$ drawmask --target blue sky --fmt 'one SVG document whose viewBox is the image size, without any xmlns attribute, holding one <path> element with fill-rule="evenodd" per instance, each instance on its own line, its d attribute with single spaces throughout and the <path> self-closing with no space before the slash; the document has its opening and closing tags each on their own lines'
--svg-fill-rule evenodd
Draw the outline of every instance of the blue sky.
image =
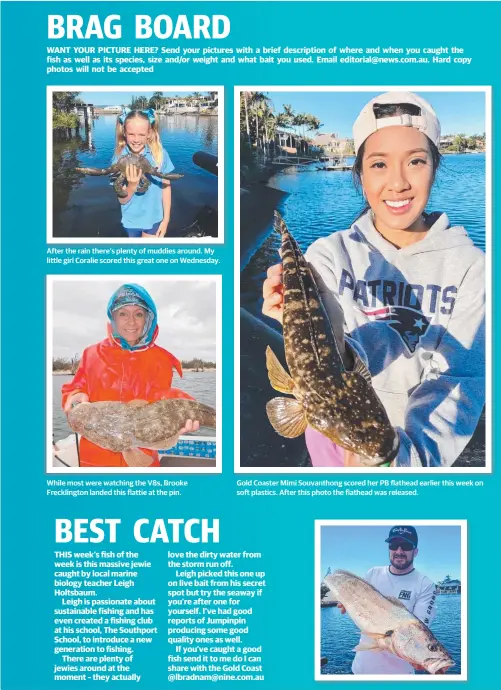
<svg viewBox="0 0 501 690">
<path fill-rule="evenodd" d="M 330 526 L 321 528 L 321 576 L 324 576 L 329 566 L 333 569 L 345 569 L 363 577 L 371 567 L 389 565 L 388 546 L 385 541 L 388 536 L 391 525 L 371 526 Z M 448 574 L 453 578 L 460 578 L 461 561 L 460 526 L 427 526 L 415 525 L 418 534 L 419 552 L 415 560 L 416 568 L 435 582 L 442 580 Z"/>
<path fill-rule="evenodd" d="M 139 89 L 133 91 L 121 92 L 115 91 L 111 92 L 97 91 L 98 92 L 85 91 L 81 92 L 79 97 L 84 101 L 96 105 L 121 105 L 130 103 L 132 95 L 137 96 L 144 96 L 149 99 L 153 95 L 154 91 L 143 91 Z M 185 96 L 195 92 L 177 90 L 179 91 L 162 91 L 163 96 Z M 199 92 L 205 95 L 208 92 Z"/>
<path fill-rule="evenodd" d="M 320 132 L 325 133 L 335 132 L 341 137 L 352 137 L 352 125 L 364 105 L 381 92 L 274 92 L 270 91 L 265 94 L 272 99 L 276 112 L 282 112 L 284 104 L 290 104 L 295 112 L 308 112 L 318 117 L 323 125 Z M 485 94 L 476 92 L 437 92 L 415 91 L 432 105 L 440 121 L 442 134 L 464 133 L 468 135 L 484 133 L 485 129 Z"/>
</svg>

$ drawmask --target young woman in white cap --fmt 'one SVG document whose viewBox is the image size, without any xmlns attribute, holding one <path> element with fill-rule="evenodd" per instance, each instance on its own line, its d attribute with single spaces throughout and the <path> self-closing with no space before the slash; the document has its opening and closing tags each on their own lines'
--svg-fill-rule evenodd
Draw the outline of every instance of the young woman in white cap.
<svg viewBox="0 0 501 690">
<path fill-rule="evenodd" d="M 451 227 L 445 212 L 424 213 L 440 160 L 440 123 L 431 105 L 413 92 L 389 92 L 371 100 L 361 112 L 353 127 L 356 156 L 353 172 L 355 180 L 361 187 L 368 206 L 350 228 L 316 241 L 306 253 L 334 328 L 344 320 L 346 367 L 353 365 L 353 350 L 365 359 L 372 375 L 373 384 L 399 436 L 399 450 L 392 464 L 398 466 L 451 466 L 464 449 L 476 428 L 485 400 L 485 361 L 484 324 L 485 296 L 484 253 L 475 247 L 462 226 Z M 314 466 L 340 466 L 358 463 L 357 458 L 309 427 L 305 437 Z M 263 287 L 263 313 L 281 321 L 283 308 L 281 264 L 271 267 Z"/>
</svg>

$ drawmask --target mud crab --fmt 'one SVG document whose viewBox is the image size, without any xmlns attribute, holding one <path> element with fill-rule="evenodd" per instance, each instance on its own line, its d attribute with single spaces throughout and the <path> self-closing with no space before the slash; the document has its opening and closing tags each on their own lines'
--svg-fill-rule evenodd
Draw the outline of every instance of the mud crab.
<svg viewBox="0 0 501 690">
<path fill-rule="evenodd" d="M 147 176 L 153 176 L 170 181 L 182 178 L 183 174 L 169 173 L 162 173 L 157 168 L 153 167 L 144 155 L 140 154 L 129 154 L 122 157 L 115 163 L 109 167 L 104 169 L 94 168 L 76 168 L 77 171 L 91 176 L 110 175 L 113 182 L 114 189 L 118 197 L 122 198 L 127 196 L 127 191 L 123 188 L 126 181 L 126 166 L 133 165 L 137 167 L 141 170 L 141 176 L 138 184 L 137 191 L 141 193 L 146 192 L 152 182 Z"/>
</svg>

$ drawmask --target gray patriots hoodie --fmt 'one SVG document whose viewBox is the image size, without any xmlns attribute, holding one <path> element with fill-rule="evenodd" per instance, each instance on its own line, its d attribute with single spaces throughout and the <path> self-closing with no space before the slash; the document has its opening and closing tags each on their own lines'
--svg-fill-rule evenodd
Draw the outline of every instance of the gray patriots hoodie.
<svg viewBox="0 0 501 690">
<path fill-rule="evenodd" d="M 382 237 L 373 225 L 372 212 L 368 211 L 355 222 L 349 230 L 337 232 L 312 244 L 305 255 L 315 275 L 323 302 L 332 320 L 339 318 L 339 305 L 343 308 L 347 341 L 365 359 L 372 376 L 372 383 L 400 437 L 400 448 L 395 462 L 396 466 L 451 466 L 465 448 L 477 425 L 485 400 L 485 254 L 476 248 L 462 226 L 450 226 L 447 214 L 433 213 L 426 217 L 430 230 L 423 239 L 409 246 L 398 249 Z"/>
</svg>

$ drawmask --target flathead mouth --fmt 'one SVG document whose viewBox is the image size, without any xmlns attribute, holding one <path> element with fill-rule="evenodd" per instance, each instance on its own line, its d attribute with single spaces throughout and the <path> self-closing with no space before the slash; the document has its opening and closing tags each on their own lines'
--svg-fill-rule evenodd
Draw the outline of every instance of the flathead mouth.
<svg viewBox="0 0 501 690">
<path fill-rule="evenodd" d="M 427 671 L 431 674 L 435 674 L 441 670 L 447 670 L 455 665 L 455 663 L 452 659 L 448 658 L 442 658 L 440 659 L 432 659 L 426 660 L 424 665 Z"/>
</svg>

